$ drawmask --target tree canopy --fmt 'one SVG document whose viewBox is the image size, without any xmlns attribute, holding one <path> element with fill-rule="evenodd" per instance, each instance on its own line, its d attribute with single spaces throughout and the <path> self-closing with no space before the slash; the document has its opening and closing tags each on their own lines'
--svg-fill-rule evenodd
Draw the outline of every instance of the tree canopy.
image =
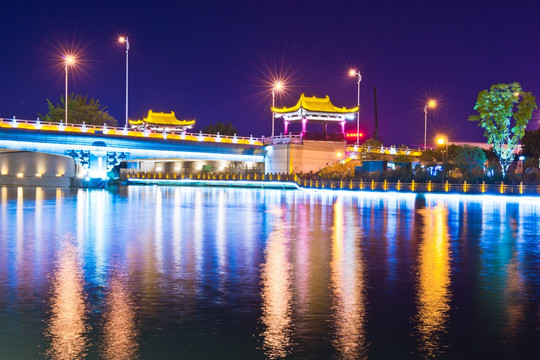
<svg viewBox="0 0 540 360">
<path fill-rule="evenodd" d="M 535 130 L 525 130 L 525 134 L 521 140 L 522 146 L 522 151 L 524 155 L 529 156 L 540 157 L 540 128 Z"/>
<path fill-rule="evenodd" d="M 474 108 L 479 114 L 468 117 L 470 121 L 478 122 L 478 125 L 484 129 L 484 134 L 489 144 L 493 145 L 493 148 L 499 160 L 504 178 L 508 168 L 514 159 L 514 152 L 519 140 L 523 137 L 526 126 L 532 115 L 532 113 L 537 107 L 534 96 L 529 92 L 523 91 L 519 83 L 515 82 L 510 84 L 493 84 L 489 90 L 485 90 L 479 93 L 476 104 Z"/>
<path fill-rule="evenodd" d="M 88 99 L 86 95 L 75 94 L 71 93 L 68 97 L 68 122 L 71 123 L 82 124 L 84 121 L 86 125 L 102 125 L 106 123 L 108 126 L 115 127 L 118 125 L 117 120 L 108 114 L 107 107 L 100 104 L 99 100 L 92 98 Z M 61 96 L 59 102 L 54 106 L 51 101 L 47 99 L 48 109 L 48 113 L 45 115 L 37 114 L 43 121 L 50 122 L 65 122 L 65 100 L 64 96 Z"/>
<path fill-rule="evenodd" d="M 237 130 L 235 126 L 230 122 L 217 122 L 214 124 L 209 124 L 201 130 L 203 133 L 208 134 L 215 134 L 219 133 L 221 135 L 233 135 L 237 133 Z"/>
<path fill-rule="evenodd" d="M 474 177 L 480 177 L 483 173 L 483 166 L 487 159 L 486 155 L 483 149 L 476 146 L 463 145 L 456 147 L 456 152 L 453 161 L 454 165 L 458 168 L 466 179 L 470 179 Z"/>
</svg>

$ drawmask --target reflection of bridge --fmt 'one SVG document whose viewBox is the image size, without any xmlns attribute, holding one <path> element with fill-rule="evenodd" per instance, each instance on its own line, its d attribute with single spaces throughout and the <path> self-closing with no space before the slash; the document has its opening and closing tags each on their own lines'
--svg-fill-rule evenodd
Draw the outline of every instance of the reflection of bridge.
<svg viewBox="0 0 540 360">
<path fill-rule="evenodd" d="M 0 148 L 69 156 L 73 158 L 80 166 L 80 172 L 100 177 L 111 171 L 124 160 L 154 159 L 181 159 L 191 165 L 195 162 L 201 166 L 207 162 L 214 162 L 223 167 L 238 163 L 254 167 L 264 162 L 264 152 L 261 140 L 252 137 L 248 138 L 233 136 L 194 134 L 184 132 L 178 133 L 140 131 L 131 131 L 126 128 L 117 128 L 90 126 L 75 124 L 67 126 L 61 123 L 44 123 L 39 121 L 23 121 L 15 119 L 0 119 Z"/>
</svg>

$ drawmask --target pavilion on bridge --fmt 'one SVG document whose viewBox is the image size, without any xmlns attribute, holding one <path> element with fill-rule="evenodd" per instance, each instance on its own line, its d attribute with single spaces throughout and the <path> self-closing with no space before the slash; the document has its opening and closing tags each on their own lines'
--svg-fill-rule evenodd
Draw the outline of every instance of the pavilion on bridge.
<svg viewBox="0 0 540 360">
<path fill-rule="evenodd" d="M 195 124 L 196 120 L 178 120 L 172 110 L 170 113 L 158 112 L 154 112 L 150 110 L 147 117 L 146 117 L 141 120 L 129 120 L 130 127 L 139 130 L 143 130 L 145 129 L 157 131 L 184 131 L 192 128 Z"/>
<path fill-rule="evenodd" d="M 289 125 L 293 123 L 301 123 L 301 132 L 302 138 L 306 137 L 308 120 L 311 123 L 321 124 L 323 128 L 323 133 L 322 140 L 329 140 L 328 132 L 327 128 L 328 124 L 338 124 L 341 128 L 341 133 L 338 139 L 329 139 L 332 140 L 344 140 L 345 126 L 346 121 L 355 119 L 358 111 L 358 107 L 348 108 L 344 107 L 340 108 L 333 105 L 328 95 L 324 98 L 310 97 L 306 97 L 305 94 L 301 94 L 300 98 L 296 105 L 291 107 L 285 107 L 281 108 L 273 107 L 271 109 L 275 118 L 283 118 L 284 122 L 284 132 L 286 136 L 289 132 Z"/>
</svg>

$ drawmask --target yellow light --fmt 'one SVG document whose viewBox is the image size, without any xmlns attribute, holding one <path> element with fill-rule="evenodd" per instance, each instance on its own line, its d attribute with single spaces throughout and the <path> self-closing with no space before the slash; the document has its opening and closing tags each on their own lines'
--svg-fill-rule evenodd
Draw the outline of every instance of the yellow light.
<svg viewBox="0 0 540 360">
<path fill-rule="evenodd" d="M 352 77 L 356 76 L 357 74 L 356 70 L 354 69 L 350 69 L 349 72 L 349 76 Z"/>
<path fill-rule="evenodd" d="M 65 59 L 66 64 L 70 65 L 74 63 L 75 61 L 75 57 L 71 55 L 67 55 L 66 54 Z"/>
<path fill-rule="evenodd" d="M 19 178 L 20 178 L 24 177 L 24 173 L 17 173 L 16 177 L 17 176 Z"/>
<path fill-rule="evenodd" d="M 277 91 L 281 91 L 283 89 L 284 85 L 281 81 L 279 81 L 274 84 L 274 89 Z"/>
<path fill-rule="evenodd" d="M 437 143 L 440 145 L 444 145 L 445 143 L 445 138 L 441 137 L 437 138 Z"/>
<path fill-rule="evenodd" d="M 340 152 L 339 152 L 336 154 L 338 158 L 340 158 L 344 155 Z"/>
<path fill-rule="evenodd" d="M 58 173 L 57 172 L 56 177 L 62 177 L 63 175 L 63 173 Z"/>
<path fill-rule="evenodd" d="M 36 173 L 36 175 L 34 176 L 38 177 L 42 177 L 42 174 L 40 173 Z"/>
<path fill-rule="evenodd" d="M 119 40 L 119 42 L 123 43 L 127 40 L 126 39 L 124 36 L 120 36 L 118 40 Z"/>
<path fill-rule="evenodd" d="M 516 97 L 519 97 L 520 93 L 517 91 L 515 92 L 514 93 L 513 95 Z"/>
<path fill-rule="evenodd" d="M 431 108 L 435 108 L 437 106 L 437 102 L 434 100 L 432 99 L 428 101 L 428 107 Z"/>
</svg>

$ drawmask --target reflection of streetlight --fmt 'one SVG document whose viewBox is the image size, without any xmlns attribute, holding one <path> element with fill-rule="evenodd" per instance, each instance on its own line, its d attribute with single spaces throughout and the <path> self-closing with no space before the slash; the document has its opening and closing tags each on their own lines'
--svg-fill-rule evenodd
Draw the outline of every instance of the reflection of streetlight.
<svg viewBox="0 0 540 360">
<path fill-rule="evenodd" d="M 71 55 L 66 55 L 64 56 L 65 68 L 65 122 L 67 127 L 68 121 L 68 65 L 73 65 L 75 62 L 75 57 Z"/>
<path fill-rule="evenodd" d="M 275 107 L 275 96 L 276 92 L 280 92 L 284 90 L 284 86 L 283 82 L 279 81 L 277 81 L 274 85 L 272 89 L 272 107 Z M 274 124 L 275 116 L 274 112 L 272 112 L 272 139 L 274 136 Z"/>
<path fill-rule="evenodd" d="M 118 40 L 122 43 L 126 43 L 126 99 L 125 120 L 125 125 L 127 129 L 128 123 L 128 62 L 129 44 L 128 37 L 121 36 Z"/>
<path fill-rule="evenodd" d="M 358 72 L 354 69 L 350 69 L 349 72 L 349 76 L 352 77 L 356 76 L 358 77 L 357 86 L 357 104 L 358 108 L 357 117 L 357 140 L 356 144 L 358 147 L 359 143 L 359 120 L 360 100 L 360 83 L 362 79 L 360 72 Z"/>
<path fill-rule="evenodd" d="M 425 107 L 424 106 L 425 118 L 425 123 L 424 142 L 424 150 L 428 149 L 427 148 L 427 114 L 428 108 L 432 109 L 436 107 L 437 105 L 436 101 L 434 100 L 429 100 Z"/>
</svg>

